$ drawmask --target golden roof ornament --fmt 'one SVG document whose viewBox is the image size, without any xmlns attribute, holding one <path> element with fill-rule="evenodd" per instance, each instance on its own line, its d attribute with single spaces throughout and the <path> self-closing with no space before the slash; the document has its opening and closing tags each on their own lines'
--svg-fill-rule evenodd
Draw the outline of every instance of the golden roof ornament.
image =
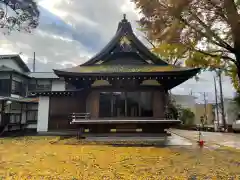
<svg viewBox="0 0 240 180">
<path fill-rule="evenodd" d="M 125 44 L 130 45 L 131 44 L 130 40 L 126 37 L 128 36 L 123 36 L 120 41 L 120 45 L 124 45 Z"/>
</svg>

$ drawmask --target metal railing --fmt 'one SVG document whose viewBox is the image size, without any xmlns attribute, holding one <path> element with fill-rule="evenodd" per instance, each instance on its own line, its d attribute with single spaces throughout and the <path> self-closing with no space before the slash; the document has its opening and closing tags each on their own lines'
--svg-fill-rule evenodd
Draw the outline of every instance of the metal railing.
<svg viewBox="0 0 240 180">
<path fill-rule="evenodd" d="M 78 122 L 78 120 L 82 120 L 83 119 L 87 120 L 90 119 L 90 113 L 72 113 L 70 116 L 71 120 L 70 124 L 72 124 Z"/>
</svg>

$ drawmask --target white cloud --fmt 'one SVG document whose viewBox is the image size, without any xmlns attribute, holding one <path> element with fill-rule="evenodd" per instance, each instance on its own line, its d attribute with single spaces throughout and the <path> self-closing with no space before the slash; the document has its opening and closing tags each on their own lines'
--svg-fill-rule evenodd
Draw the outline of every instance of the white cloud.
<svg viewBox="0 0 240 180">
<path fill-rule="evenodd" d="M 197 97 L 200 102 L 203 102 L 203 95 L 202 95 L 205 91 L 206 95 L 206 96 L 209 102 L 214 102 L 215 100 L 215 96 L 214 79 L 215 73 L 211 72 L 204 72 L 198 77 L 200 78 L 198 82 L 194 78 L 190 79 L 182 84 L 173 89 L 172 92 L 178 94 L 192 94 Z M 234 96 L 234 89 L 229 78 L 225 76 L 223 76 L 222 79 L 222 84 L 224 97 L 230 98 Z M 217 91 L 218 97 L 220 94 L 220 90 L 219 92 L 220 87 L 219 86 L 219 82 L 217 78 L 216 81 L 217 79 L 216 83 L 218 92 Z M 184 91 L 181 90 L 184 89 Z"/>
<path fill-rule="evenodd" d="M 105 45 L 115 33 L 118 22 L 122 19 L 123 13 L 126 13 L 129 21 L 131 21 L 133 28 L 142 41 L 141 34 L 136 29 L 137 25 L 136 20 L 138 20 L 140 16 L 133 3 L 128 0 L 115 1 L 111 0 L 103 0 L 99 1 L 93 0 L 71 0 L 39 0 L 39 4 L 41 9 L 40 26 L 32 34 L 20 33 L 15 32 L 8 36 L 0 35 L 1 42 L 0 49 L 2 54 L 13 53 L 18 53 L 22 52 L 22 56 L 31 68 L 32 64 L 33 52 L 36 51 L 37 65 L 37 70 L 44 71 L 42 70 L 48 71 L 54 68 L 62 68 L 71 66 L 81 64 L 102 48 L 105 46 Z M 173 92 L 180 94 L 188 94 L 191 92 L 208 92 L 208 96 L 213 99 L 214 95 L 213 77 L 212 73 L 206 72 L 199 77 L 201 78 L 199 82 L 192 79 L 173 89 Z M 228 79 L 224 78 L 224 83 L 223 87 L 225 96 L 230 97 L 233 93 L 233 89 Z"/>
<path fill-rule="evenodd" d="M 55 9 L 56 4 L 60 4 L 64 1 L 62 0 L 43 0 L 38 3 L 41 6 L 45 8 L 54 14 L 62 18 L 66 17 L 68 13 L 69 12 L 63 11 L 65 10 L 60 10 L 56 8 Z"/>
</svg>

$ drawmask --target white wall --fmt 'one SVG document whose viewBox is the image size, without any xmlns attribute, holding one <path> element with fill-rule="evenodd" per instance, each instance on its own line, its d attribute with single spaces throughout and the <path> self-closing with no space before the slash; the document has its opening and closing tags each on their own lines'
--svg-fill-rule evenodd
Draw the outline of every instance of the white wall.
<svg viewBox="0 0 240 180">
<path fill-rule="evenodd" d="M 48 127 L 49 111 L 49 97 L 41 96 L 39 98 L 38 113 L 37 130 L 37 132 L 46 132 L 48 131 Z"/>
<path fill-rule="evenodd" d="M 65 81 L 61 80 L 53 80 L 52 83 L 52 91 L 65 91 Z"/>
<path fill-rule="evenodd" d="M 0 62 L 0 66 L 2 66 L 3 65 L 16 70 L 20 72 L 23 72 L 23 68 L 22 70 L 20 67 L 14 60 L 10 59 L 1 59 Z"/>
</svg>

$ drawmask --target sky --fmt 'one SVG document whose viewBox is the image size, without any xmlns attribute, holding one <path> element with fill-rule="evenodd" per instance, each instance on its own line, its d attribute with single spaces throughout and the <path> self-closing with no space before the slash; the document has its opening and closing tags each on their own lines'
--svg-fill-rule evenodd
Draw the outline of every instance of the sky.
<svg viewBox="0 0 240 180">
<path fill-rule="evenodd" d="M 13 32 L 9 35 L 4 35 L 0 32 L 0 54 L 7 54 L 20 53 L 22 59 L 26 62 L 30 69 L 32 68 L 33 57 L 33 53 L 36 52 L 36 71 L 52 71 L 52 69 L 59 69 L 79 65 L 85 62 L 104 47 L 115 33 L 118 23 L 122 19 L 124 12 L 127 16 L 127 19 L 131 22 L 134 30 L 139 39 L 143 41 L 142 34 L 137 29 L 137 25 L 136 21 L 140 18 L 139 12 L 129 0 L 72 0 L 37 0 L 40 12 L 40 23 L 37 29 L 30 34 L 26 33 Z M 202 102 L 203 98 L 202 92 L 206 92 L 208 102 L 214 102 L 214 83 L 213 79 L 214 73 L 210 72 L 204 72 L 199 76 L 200 78 L 198 82 L 193 78 L 182 84 L 172 90 L 173 94 L 192 94 L 197 97 L 199 102 Z M 224 97 L 231 98 L 234 94 L 234 90 L 228 77 L 223 77 L 223 89 Z"/>
</svg>

